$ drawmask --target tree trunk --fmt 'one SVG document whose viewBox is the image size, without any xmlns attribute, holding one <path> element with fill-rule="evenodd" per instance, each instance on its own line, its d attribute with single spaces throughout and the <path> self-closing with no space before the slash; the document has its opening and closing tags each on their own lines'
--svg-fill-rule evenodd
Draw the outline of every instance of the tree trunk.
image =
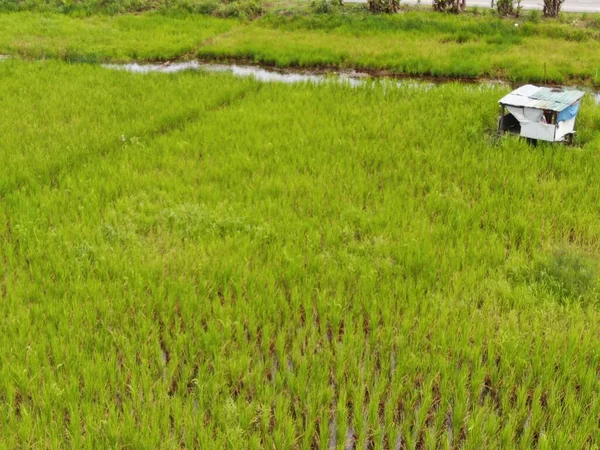
<svg viewBox="0 0 600 450">
<path fill-rule="evenodd" d="M 544 4 L 543 13 L 545 17 L 554 17 L 552 18 L 558 17 L 562 4 L 564 0 L 544 0 Z"/>
</svg>

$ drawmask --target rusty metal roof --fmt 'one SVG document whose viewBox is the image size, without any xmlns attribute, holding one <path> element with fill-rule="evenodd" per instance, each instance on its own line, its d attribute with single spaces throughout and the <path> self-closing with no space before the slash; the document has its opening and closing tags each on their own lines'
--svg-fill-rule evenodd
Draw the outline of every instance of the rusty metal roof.
<svg viewBox="0 0 600 450">
<path fill-rule="evenodd" d="M 555 88 L 539 87 L 532 85 L 524 85 L 515 90 L 501 99 L 499 103 L 505 105 L 555 111 L 559 112 L 580 100 L 585 93 L 581 91 L 561 88 Z"/>
</svg>

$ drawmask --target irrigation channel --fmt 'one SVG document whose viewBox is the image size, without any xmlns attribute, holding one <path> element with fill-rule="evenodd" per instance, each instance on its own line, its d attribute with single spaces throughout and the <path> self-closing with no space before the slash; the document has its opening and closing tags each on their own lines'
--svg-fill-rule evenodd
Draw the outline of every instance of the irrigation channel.
<svg viewBox="0 0 600 450">
<path fill-rule="evenodd" d="M 283 69 L 257 65 L 229 63 L 212 63 L 193 60 L 187 61 L 156 63 L 121 63 L 101 64 L 102 67 L 113 70 L 122 70 L 134 73 L 146 74 L 155 72 L 169 74 L 190 70 L 214 73 L 229 73 L 236 77 L 252 77 L 259 81 L 267 83 L 284 83 L 288 84 L 303 83 L 321 84 L 330 82 L 344 84 L 353 87 L 366 85 L 369 81 L 380 80 L 398 86 L 410 86 L 426 90 L 438 85 L 448 83 L 461 83 L 475 85 L 483 88 L 501 85 L 514 88 L 518 84 L 496 79 L 459 78 L 424 76 L 400 74 L 382 71 L 357 71 L 353 70 L 343 71 L 325 68 L 317 69 Z M 584 90 L 594 97 L 596 104 L 600 104 L 600 93 L 581 86 L 568 86 Z M 0 54 L 0 63 L 14 57 Z"/>
<path fill-rule="evenodd" d="M 482 88 L 500 85 L 513 86 L 513 84 L 502 80 L 413 76 L 383 72 L 338 71 L 323 69 L 313 70 L 291 69 L 278 69 L 256 65 L 226 64 L 207 63 L 194 60 L 193 61 L 156 64 L 126 63 L 120 64 L 102 64 L 105 68 L 145 74 L 154 72 L 163 73 L 175 73 L 188 70 L 193 70 L 216 73 L 229 73 L 236 77 L 252 77 L 259 81 L 269 83 L 284 83 L 288 84 L 301 83 L 311 83 L 318 84 L 330 82 L 336 82 L 354 87 L 364 85 L 373 80 L 382 80 L 393 85 L 418 87 L 426 90 L 437 85 L 453 82 L 477 85 Z M 600 104 L 600 93 L 579 87 L 588 92 L 594 97 L 596 104 Z"/>
<path fill-rule="evenodd" d="M 194 70 L 215 73 L 229 73 L 236 77 L 252 77 L 257 80 L 268 83 L 284 83 L 288 84 L 301 83 L 310 83 L 317 84 L 333 82 L 348 85 L 354 87 L 365 85 L 370 81 L 377 80 L 382 80 L 404 86 L 409 85 L 426 89 L 439 84 L 454 82 L 485 86 L 509 85 L 501 80 L 487 80 L 415 76 L 410 76 L 385 72 L 371 72 L 350 70 L 346 71 L 339 71 L 331 69 L 282 69 L 257 65 L 230 63 L 232 64 L 211 63 L 195 61 L 158 64 L 125 63 L 121 64 L 103 64 L 102 67 L 118 70 L 123 70 L 135 73 L 175 73 L 188 70 Z"/>
</svg>

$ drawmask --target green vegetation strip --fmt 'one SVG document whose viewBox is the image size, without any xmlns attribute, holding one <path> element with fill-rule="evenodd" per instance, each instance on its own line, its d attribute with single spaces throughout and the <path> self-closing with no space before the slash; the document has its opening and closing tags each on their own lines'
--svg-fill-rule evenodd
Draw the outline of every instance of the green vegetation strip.
<svg viewBox="0 0 600 450">
<path fill-rule="evenodd" d="M 171 16 L 156 14 L 110 16 L 93 16 L 80 18 L 57 14 L 25 13 L 0 14 L 0 53 L 16 55 L 28 58 L 58 58 L 73 62 L 87 62 L 149 60 L 164 60 L 192 55 L 207 39 L 226 33 L 239 23 L 236 19 L 220 19 L 206 16 L 194 15 Z"/>
<path fill-rule="evenodd" d="M 423 11 L 406 12 L 395 16 L 373 16 L 350 9 L 348 13 L 312 14 L 298 11 L 271 13 L 252 22 L 180 13 L 174 15 L 151 13 L 135 15 L 77 17 L 70 15 L 23 12 L 0 15 L 0 52 L 31 58 L 58 58 L 70 61 L 87 62 L 168 60 L 185 58 L 224 59 L 242 60 L 282 67 L 309 67 L 352 68 L 393 73 L 447 77 L 500 78 L 518 82 L 549 82 L 575 84 L 600 84 L 600 21 L 594 15 L 568 16 L 563 21 L 543 22 L 526 18 L 501 20 L 488 14 L 452 16 Z"/>
<path fill-rule="evenodd" d="M 199 73 L 135 75 L 81 64 L 9 61 L 0 62 L 1 136 L 0 273 L 0 393 L 4 406 L 0 426 L 6 448 L 338 448 L 455 448 L 593 448 L 600 408 L 596 387 L 600 360 L 598 281 L 600 179 L 598 154 L 600 109 L 587 97 L 582 108 L 577 148 L 530 144 L 513 137 L 495 140 L 496 101 L 507 90 L 454 84 L 425 89 L 420 86 L 261 85 L 253 81 Z"/>
<path fill-rule="evenodd" d="M 240 58 L 281 66 L 329 66 L 392 71 L 396 73 L 434 76 L 500 78 L 514 81 L 600 83 L 600 30 L 594 20 L 586 23 L 587 27 L 555 23 L 534 23 L 526 21 L 502 20 L 489 16 L 451 16 L 420 11 L 394 16 L 344 15 L 268 16 L 245 27 L 239 28 L 198 48 L 199 56 L 219 58 L 225 57 Z"/>
</svg>

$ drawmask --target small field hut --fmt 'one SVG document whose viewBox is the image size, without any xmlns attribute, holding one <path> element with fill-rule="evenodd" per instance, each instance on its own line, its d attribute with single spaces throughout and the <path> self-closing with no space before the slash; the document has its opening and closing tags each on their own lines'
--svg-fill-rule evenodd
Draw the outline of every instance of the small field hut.
<svg viewBox="0 0 600 450">
<path fill-rule="evenodd" d="M 512 132 L 526 138 L 551 142 L 572 142 L 575 131 L 575 122 L 579 109 L 581 99 L 585 93 L 577 90 L 569 90 L 561 88 L 550 88 L 531 85 L 524 85 L 502 98 L 499 102 L 501 109 L 498 129 L 500 133 Z"/>
</svg>

